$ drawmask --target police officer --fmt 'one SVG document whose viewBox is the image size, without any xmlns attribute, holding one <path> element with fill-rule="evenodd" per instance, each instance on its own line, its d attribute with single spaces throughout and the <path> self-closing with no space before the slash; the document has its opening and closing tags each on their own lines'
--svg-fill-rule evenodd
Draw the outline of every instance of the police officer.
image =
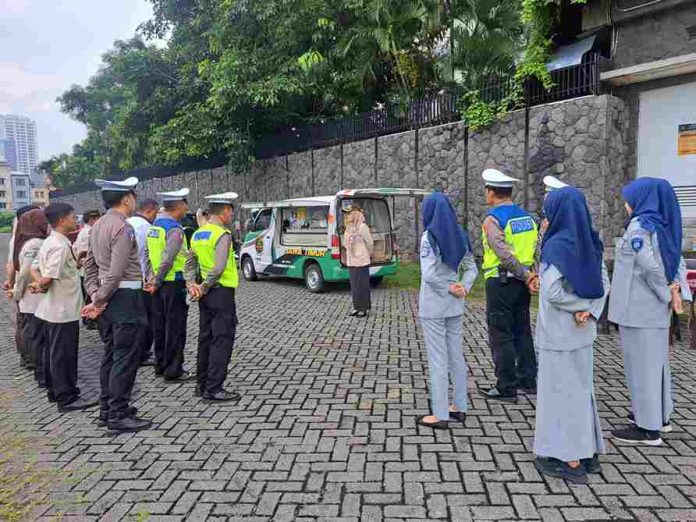
<svg viewBox="0 0 696 522">
<path fill-rule="evenodd" d="M 187 197 L 190 189 L 184 188 L 178 191 L 157 193 L 162 199 L 164 208 L 147 232 L 146 251 L 146 281 L 152 282 L 155 290 L 152 312 L 152 325 L 155 349 L 155 374 L 163 376 L 166 381 L 184 381 L 193 377 L 183 368 L 188 308 L 186 300 L 186 283 L 184 277 L 184 268 L 188 251 L 181 222 L 188 210 Z"/>
<path fill-rule="evenodd" d="M 150 428 L 152 421 L 136 417 L 136 410 L 129 406 L 133 386 L 139 364 L 140 337 L 147 326 L 146 314 L 141 290 L 143 285 L 134 230 L 127 220 L 135 211 L 137 178 L 132 177 L 120 182 L 101 180 L 94 181 L 102 190 L 102 198 L 108 211 L 94 226 L 91 232 L 88 252 L 85 264 L 85 281 L 92 303 L 84 307 L 82 316 L 92 319 L 99 318 L 99 332 L 105 347 L 100 374 L 101 390 L 99 424 L 117 432 L 132 432 Z"/>
<path fill-rule="evenodd" d="M 533 218 L 524 210 L 512 202 L 513 183 L 519 181 L 493 169 L 487 169 L 483 174 L 486 191 L 486 203 L 491 207 L 483 223 L 482 237 L 484 256 L 482 269 L 486 280 L 487 314 L 489 337 L 497 380 L 496 387 L 480 390 L 481 394 L 488 399 L 516 402 L 518 387 L 527 393 L 536 393 L 536 359 L 530 325 L 530 291 L 538 291 L 538 278 L 532 269 L 537 240 L 538 228 Z"/>
<path fill-rule="evenodd" d="M 230 228 L 233 221 L 233 211 L 232 202 L 239 196 L 233 192 L 207 196 L 210 212 L 209 221 L 195 232 L 191 241 L 191 247 L 185 267 L 186 279 L 192 299 L 198 301 L 200 313 L 199 321 L 200 327 L 198 345 L 196 394 L 208 401 L 230 401 L 240 399 L 240 394 L 223 389 L 227 374 L 227 370 L 233 348 L 237 322 L 235 299 L 235 290 L 238 286 L 238 276 Z"/>
</svg>

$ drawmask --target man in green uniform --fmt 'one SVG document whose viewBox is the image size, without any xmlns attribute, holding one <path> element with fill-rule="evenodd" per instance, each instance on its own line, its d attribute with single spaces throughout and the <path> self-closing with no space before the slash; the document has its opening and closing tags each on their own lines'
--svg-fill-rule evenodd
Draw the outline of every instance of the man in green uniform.
<svg viewBox="0 0 696 522">
<path fill-rule="evenodd" d="M 538 231 L 537 224 L 529 214 L 512 202 L 512 186 L 517 180 L 494 169 L 487 169 L 483 174 L 486 190 L 486 202 L 491 207 L 483 223 L 482 238 L 484 253 L 482 270 L 486 279 L 487 315 L 490 345 L 494 363 L 497 382 L 495 387 L 480 392 L 489 399 L 516 402 L 518 389 L 530 394 L 536 393 L 536 359 L 530 325 L 530 292 L 538 291 L 538 276 L 532 271 Z"/>
<path fill-rule="evenodd" d="M 238 393 L 224 389 L 228 366 L 233 348 L 237 322 L 235 299 L 235 291 L 238 286 L 238 275 L 230 228 L 233 222 L 233 211 L 232 202 L 239 196 L 235 193 L 229 192 L 222 194 L 208 196 L 210 215 L 209 221 L 195 232 L 191 240 L 191 247 L 185 267 L 186 282 L 192 299 L 199 302 L 199 333 L 197 363 L 197 381 L 196 394 L 208 401 L 232 401 L 241 398 Z"/>
</svg>

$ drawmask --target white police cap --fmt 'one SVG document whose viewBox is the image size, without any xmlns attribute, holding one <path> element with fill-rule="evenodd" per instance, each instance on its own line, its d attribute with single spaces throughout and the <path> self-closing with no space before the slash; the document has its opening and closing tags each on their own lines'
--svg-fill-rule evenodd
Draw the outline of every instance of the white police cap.
<svg viewBox="0 0 696 522">
<path fill-rule="evenodd" d="M 183 188 L 177 191 L 163 192 L 158 192 L 157 195 L 161 197 L 163 202 L 172 202 L 185 200 L 189 194 L 190 190 L 187 188 Z"/>
<path fill-rule="evenodd" d="M 229 191 L 231 192 L 228 192 L 206 196 L 205 199 L 208 203 L 230 204 L 239 197 L 237 193 Z"/>
<path fill-rule="evenodd" d="M 139 181 L 137 177 L 130 177 L 122 181 L 116 181 L 99 179 L 95 179 L 94 182 L 102 191 L 129 192 L 134 191 Z"/>
<path fill-rule="evenodd" d="M 487 169 L 483 171 L 482 177 L 486 186 L 505 188 L 512 188 L 514 183 L 519 181 L 518 179 L 510 177 L 495 169 Z"/>
<path fill-rule="evenodd" d="M 548 175 L 543 178 L 543 182 L 545 186 L 546 191 L 549 192 L 563 188 L 569 186 L 569 185 L 561 181 L 555 177 Z"/>
</svg>

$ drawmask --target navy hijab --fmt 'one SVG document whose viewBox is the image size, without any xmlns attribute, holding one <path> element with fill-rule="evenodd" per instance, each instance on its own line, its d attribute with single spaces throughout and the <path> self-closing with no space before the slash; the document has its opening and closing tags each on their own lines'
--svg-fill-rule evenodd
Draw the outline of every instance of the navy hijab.
<svg viewBox="0 0 696 522">
<path fill-rule="evenodd" d="M 440 255 L 443 262 L 456 272 L 462 259 L 471 249 L 468 236 L 458 222 L 456 213 L 448 198 L 441 192 L 434 192 L 425 198 L 422 205 L 422 214 L 425 231 L 428 231 L 431 244 L 439 249 Z"/>
<path fill-rule="evenodd" d="M 544 236 L 541 253 L 541 261 L 555 266 L 570 284 L 575 294 L 582 298 L 591 299 L 601 298 L 604 294 L 602 271 L 603 245 L 592 225 L 591 218 L 585 197 L 581 191 L 573 187 L 567 187 L 551 192 L 547 197 L 544 204 L 544 212 L 550 224 Z"/>
<path fill-rule="evenodd" d="M 623 197 L 633 210 L 631 218 L 638 218 L 641 227 L 648 232 L 657 234 L 661 256 L 667 281 L 671 283 L 677 274 L 681 257 L 682 233 L 682 220 L 680 207 L 673 188 L 666 180 L 648 177 L 643 177 L 637 179 L 622 189 Z"/>
</svg>

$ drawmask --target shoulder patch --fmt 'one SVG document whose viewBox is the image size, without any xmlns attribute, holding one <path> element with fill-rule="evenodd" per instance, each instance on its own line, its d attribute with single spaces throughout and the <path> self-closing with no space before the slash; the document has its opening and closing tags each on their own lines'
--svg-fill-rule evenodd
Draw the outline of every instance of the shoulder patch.
<svg viewBox="0 0 696 522">
<path fill-rule="evenodd" d="M 159 231 L 155 229 L 150 229 L 148 232 L 147 236 L 150 237 L 155 238 L 159 238 Z"/>
<path fill-rule="evenodd" d="M 426 236 L 422 242 L 420 255 L 422 256 L 420 257 L 428 257 L 433 255 L 433 251 L 432 247 L 428 238 Z"/>
<path fill-rule="evenodd" d="M 630 242 L 633 250 L 633 251 L 637 253 L 638 252 L 643 248 L 644 244 L 644 239 L 640 237 L 633 237 Z"/>
</svg>

